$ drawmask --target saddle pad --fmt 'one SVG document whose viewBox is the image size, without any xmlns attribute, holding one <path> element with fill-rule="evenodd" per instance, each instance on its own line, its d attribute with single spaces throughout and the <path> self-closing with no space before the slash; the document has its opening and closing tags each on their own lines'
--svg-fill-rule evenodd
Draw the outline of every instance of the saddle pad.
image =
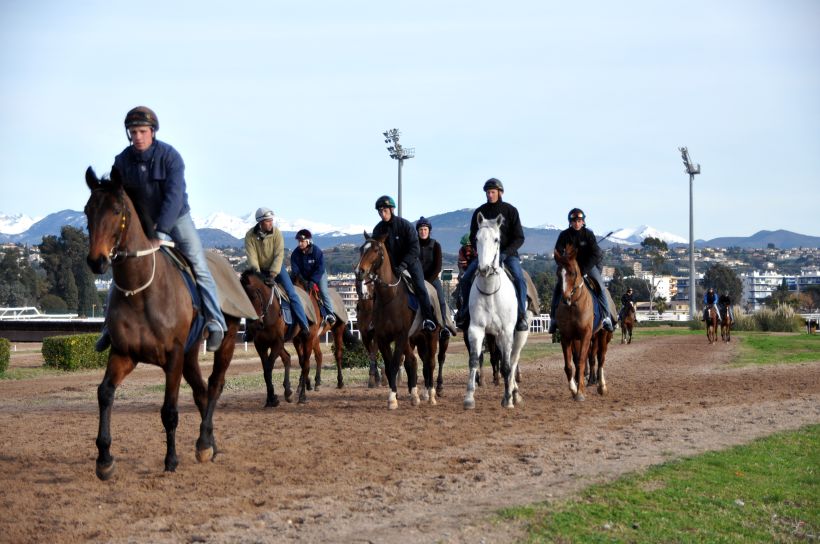
<svg viewBox="0 0 820 544">
<path fill-rule="evenodd" d="M 527 309 L 531 311 L 535 315 L 540 314 L 540 300 L 535 286 L 528 272 L 522 269 L 523 276 L 527 287 Z M 515 280 L 511 273 L 507 267 L 502 267 L 510 281 L 515 285 Z"/>
<path fill-rule="evenodd" d="M 347 324 L 349 320 L 347 312 L 345 308 L 343 300 L 341 296 L 335 288 L 329 288 L 329 292 L 330 296 L 333 306 L 333 311 L 336 317 L 341 320 L 345 324 Z"/>
<path fill-rule="evenodd" d="M 248 297 L 240 283 L 238 275 L 224 257 L 208 249 L 205 253 L 209 268 L 216 283 L 220 306 L 223 313 L 239 318 L 244 318 L 255 321 L 258 317 Z"/>
</svg>

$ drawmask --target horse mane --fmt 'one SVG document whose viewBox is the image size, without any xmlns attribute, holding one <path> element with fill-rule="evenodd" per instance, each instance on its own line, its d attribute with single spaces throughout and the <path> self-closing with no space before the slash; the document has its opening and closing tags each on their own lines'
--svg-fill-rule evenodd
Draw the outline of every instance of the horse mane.
<svg viewBox="0 0 820 544">
<path fill-rule="evenodd" d="M 149 216 L 144 199 L 131 193 L 126 186 L 114 180 L 108 175 L 104 175 L 100 180 L 100 189 L 113 194 L 117 194 L 122 189 L 130 200 L 135 210 L 141 226 L 146 236 L 150 239 L 157 238 L 156 231 L 154 227 L 154 222 Z M 120 177 L 119 172 L 116 177 Z"/>
<path fill-rule="evenodd" d="M 250 284 L 250 277 L 254 276 L 261 281 L 262 279 L 262 275 L 254 269 L 250 268 L 246 268 L 240 275 L 240 283 L 244 286 Z"/>
</svg>

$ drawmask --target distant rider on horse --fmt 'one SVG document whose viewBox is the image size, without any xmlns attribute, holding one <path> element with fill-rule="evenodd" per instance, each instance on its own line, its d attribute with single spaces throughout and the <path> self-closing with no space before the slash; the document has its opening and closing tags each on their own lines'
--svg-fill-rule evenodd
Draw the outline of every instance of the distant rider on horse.
<svg viewBox="0 0 820 544">
<path fill-rule="evenodd" d="M 703 304 L 703 312 L 702 321 L 708 321 L 708 312 L 709 306 L 714 306 L 717 314 L 717 319 L 719 323 L 721 319 L 719 305 L 718 307 L 719 298 L 713 287 L 709 287 L 707 291 L 704 295 Z"/>
<path fill-rule="evenodd" d="M 293 314 L 301 328 L 301 334 L 306 341 L 309 337 L 309 324 L 303 307 L 287 271 L 284 258 L 284 241 L 281 232 L 273 223 L 274 215 L 273 211 L 265 207 L 260 207 L 255 214 L 257 224 L 246 233 L 244 241 L 248 268 L 262 275 L 266 284 L 271 285 L 276 281 L 283 287 L 290 301 Z"/>
<path fill-rule="evenodd" d="M 476 252 L 471 242 L 469 233 L 466 233 L 460 240 L 460 247 L 457 258 L 457 264 L 459 271 L 459 281 L 468 266 L 476 257 Z"/>
<path fill-rule="evenodd" d="M 630 286 L 621 298 L 622 307 L 619 315 L 619 320 L 623 320 L 624 317 L 628 314 L 630 310 L 633 311 L 635 310 L 635 302 L 633 296 L 633 290 Z"/>
<path fill-rule="evenodd" d="M 517 209 L 502 199 L 504 188 L 502 182 L 495 178 L 490 178 L 483 186 L 487 201 L 475 210 L 472 216 L 470 230 L 470 239 L 474 247 L 478 226 L 478 214 L 481 213 L 485 219 L 494 219 L 500 215 L 505 218 L 500 227 L 500 262 L 512 274 L 518 300 L 518 317 L 515 329 L 519 331 L 526 331 L 529 327 L 526 314 L 527 304 L 527 287 L 520 264 L 518 251 L 525 241 L 525 237 Z M 475 259 L 467 265 L 459 284 L 463 303 L 458 315 L 457 324 L 462 330 L 466 330 L 469 322 L 469 294 L 479 261 Z"/>
<path fill-rule="evenodd" d="M 556 242 L 555 249 L 563 254 L 567 244 L 572 244 L 577 250 L 576 260 L 583 274 L 595 280 L 597 292 L 596 294 L 601 308 L 606 310 L 607 314 L 603 317 L 601 325 L 608 331 L 614 331 L 613 319 L 617 319 L 617 312 L 604 284 L 600 269 L 602 253 L 594 234 L 592 230 L 586 228 L 584 212 L 578 208 L 573 208 L 568 214 L 569 227 L 560 233 Z M 550 315 L 551 319 L 548 331 L 551 334 L 555 332 L 557 325 L 555 317 L 558 303 L 562 292 L 562 285 L 557 281 L 554 291 L 551 306 Z"/>
<path fill-rule="evenodd" d="M 336 320 L 330 295 L 324 262 L 323 251 L 312 242 L 312 233 L 307 229 L 300 229 L 295 236 L 299 246 L 291 252 L 291 272 L 294 278 L 298 278 L 308 292 L 317 291 L 321 300 L 320 308 L 324 319 L 329 325 L 333 325 Z"/>
<path fill-rule="evenodd" d="M 442 252 L 440 243 L 431 237 L 432 225 L 428 219 L 422 216 L 415 224 L 419 239 L 420 251 L 420 260 L 425 280 L 434 286 L 438 295 L 440 308 L 444 324 L 441 331 L 441 337 L 448 337 L 457 333 L 456 329 L 451 324 L 449 317 L 449 310 L 440 277 L 442 266 Z"/>
<path fill-rule="evenodd" d="M 409 272 L 415 293 L 418 300 L 423 320 L 422 326 L 425 331 L 434 331 L 437 325 L 425 283 L 423 270 L 419 259 L 420 249 L 418 235 L 413 225 L 405 219 L 394 214 L 395 202 L 392 197 L 385 195 L 376 199 L 375 208 L 382 220 L 374 227 L 372 234 L 373 238 L 385 237 L 385 244 L 395 275 L 400 279 L 405 270 Z"/>
</svg>

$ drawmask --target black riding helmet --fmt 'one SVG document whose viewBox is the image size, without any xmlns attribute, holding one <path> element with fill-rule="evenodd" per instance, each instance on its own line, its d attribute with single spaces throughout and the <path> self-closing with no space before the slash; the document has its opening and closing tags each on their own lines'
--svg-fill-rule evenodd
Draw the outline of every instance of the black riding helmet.
<svg viewBox="0 0 820 544">
<path fill-rule="evenodd" d="M 298 241 L 307 240 L 308 242 L 312 242 L 312 233 L 307 229 L 301 229 L 296 233 L 295 238 Z"/>
<path fill-rule="evenodd" d="M 504 189 L 502 182 L 496 178 L 489 178 L 485 183 L 483 187 L 484 192 L 491 189 L 496 189 L 503 193 Z"/>
<path fill-rule="evenodd" d="M 585 222 L 585 213 L 579 208 L 573 208 L 568 214 L 567 218 L 570 223 L 572 222 L 573 218 L 579 218 L 584 220 Z"/>
<path fill-rule="evenodd" d="M 130 110 L 126 115 L 124 122 L 126 130 L 133 126 L 151 126 L 155 133 L 159 128 L 158 118 L 154 111 L 147 107 L 143 106 L 139 106 Z"/>
</svg>

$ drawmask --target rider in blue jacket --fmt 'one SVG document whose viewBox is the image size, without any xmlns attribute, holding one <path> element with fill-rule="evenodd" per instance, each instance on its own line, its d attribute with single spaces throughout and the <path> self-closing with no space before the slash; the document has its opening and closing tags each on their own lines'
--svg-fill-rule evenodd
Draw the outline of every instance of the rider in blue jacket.
<svg viewBox="0 0 820 544">
<path fill-rule="evenodd" d="M 718 322 L 721 319 L 719 306 L 718 304 L 719 298 L 713 287 L 709 287 L 707 291 L 704 295 L 703 302 L 703 312 L 702 321 L 707 321 L 708 317 L 708 309 L 710 305 L 714 305 L 717 315 Z"/>
<path fill-rule="evenodd" d="M 320 309 L 326 322 L 332 326 L 336 320 L 333 308 L 332 300 L 330 296 L 327 277 L 325 269 L 323 253 L 320 248 L 312 242 L 312 233 L 307 229 L 300 229 L 295 236 L 299 246 L 291 252 L 291 273 L 295 278 L 299 278 L 308 293 L 314 289 L 318 289 L 322 304 Z"/>
</svg>

